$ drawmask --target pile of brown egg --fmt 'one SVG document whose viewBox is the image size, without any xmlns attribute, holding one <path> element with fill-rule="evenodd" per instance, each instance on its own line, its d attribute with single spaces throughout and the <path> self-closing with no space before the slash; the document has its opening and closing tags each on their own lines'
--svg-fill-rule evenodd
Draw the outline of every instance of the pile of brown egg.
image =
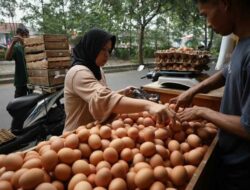
<svg viewBox="0 0 250 190">
<path fill-rule="evenodd" d="M 208 70 L 209 69 L 208 65 L 210 58 L 209 60 L 210 55 L 207 51 L 195 50 L 191 48 L 179 48 L 177 49 L 173 48 L 169 48 L 171 49 L 163 50 L 159 50 L 155 52 L 155 63 L 156 65 L 155 70 L 159 70 L 180 71 L 187 71 L 200 72 L 204 70 Z"/>
<path fill-rule="evenodd" d="M 142 113 L 126 114 L 119 115 L 113 122 L 108 124 L 90 123 L 85 126 L 81 126 L 72 132 L 65 132 L 61 137 L 53 136 L 47 141 L 40 142 L 34 149 L 24 152 L 13 153 L 6 155 L 0 155 L 0 190 L 11 190 L 15 189 L 22 190 L 29 190 L 33 189 L 38 190 L 110 190 L 142 190 L 146 189 L 153 190 L 162 190 L 185 189 L 190 180 L 204 156 L 210 144 L 217 132 L 216 127 L 212 124 L 205 121 L 176 122 L 174 127 L 169 121 L 167 125 L 157 124 L 155 118 L 151 116 L 147 111 Z"/>
</svg>

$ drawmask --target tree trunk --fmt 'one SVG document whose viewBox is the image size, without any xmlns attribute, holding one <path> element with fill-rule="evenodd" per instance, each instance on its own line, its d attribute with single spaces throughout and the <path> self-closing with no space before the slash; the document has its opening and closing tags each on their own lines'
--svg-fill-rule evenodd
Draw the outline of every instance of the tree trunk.
<svg viewBox="0 0 250 190">
<path fill-rule="evenodd" d="M 142 25 L 140 26 L 139 37 L 138 52 L 139 64 L 144 64 L 143 54 L 143 50 L 144 36 L 145 26 Z"/>
<path fill-rule="evenodd" d="M 210 51 L 211 48 L 213 43 L 214 32 L 211 28 L 210 33 L 210 39 L 206 50 Z"/>
</svg>

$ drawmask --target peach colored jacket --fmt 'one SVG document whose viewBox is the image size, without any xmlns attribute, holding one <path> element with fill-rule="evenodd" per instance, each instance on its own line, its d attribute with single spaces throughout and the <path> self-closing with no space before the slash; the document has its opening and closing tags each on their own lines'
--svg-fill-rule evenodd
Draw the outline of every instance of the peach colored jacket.
<svg viewBox="0 0 250 190">
<path fill-rule="evenodd" d="M 114 107 L 120 100 L 123 96 L 117 93 L 113 92 L 107 86 L 105 77 L 102 69 L 101 68 L 102 75 L 102 79 L 99 81 L 95 78 L 93 74 L 87 67 L 80 65 L 76 65 L 70 69 L 67 73 L 65 78 L 64 97 L 65 108 L 66 116 L 65 127 L 65 131 L 73 130 L 80 126 L 94 121 L 98 121 L 102 122 L 106 120 L 111 114 Z"/>
</svg>

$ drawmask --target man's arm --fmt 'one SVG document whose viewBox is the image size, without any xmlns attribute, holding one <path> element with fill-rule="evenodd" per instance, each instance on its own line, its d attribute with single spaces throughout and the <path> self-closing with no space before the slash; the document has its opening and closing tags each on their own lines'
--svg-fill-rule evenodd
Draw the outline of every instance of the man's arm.
<svg viewBox="0 0 250 190">
<path fill-rule="evenodd" d="M 22 43 L 23 43 L 23 39 L 19 36 L 14 36 L 9 48 L 7 50 L 5 55 L 5 59 L 7 60 L 11 60 L 13 55 L 14 47 L 14 46 L 18 41 Z"/>
</svg>

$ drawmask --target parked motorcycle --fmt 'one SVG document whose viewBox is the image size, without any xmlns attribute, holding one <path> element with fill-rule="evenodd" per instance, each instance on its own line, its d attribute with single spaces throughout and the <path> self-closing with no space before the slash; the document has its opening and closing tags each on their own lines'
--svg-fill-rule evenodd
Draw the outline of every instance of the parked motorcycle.
<svg viewBox="0 0 250 190">
<path fill-rule="evenodd" d="M 9 132 L 14 138 L 0 144 L 0 154 L 2 153 L 6 154 L 15 151 L 31 146 L 31 144 L 35 145 L 42 140 L 46 140 L 49 136 L 54 135 L 61 135 L 64 127 L 65 116 L 63 100 L 63 89 L 50 94 L 41 94 L 35 93 L 27 95 L 22 97 L 16 98 L 7 105 L 7 110 L 12 117 L 11 127 Z"/>
</svg>

